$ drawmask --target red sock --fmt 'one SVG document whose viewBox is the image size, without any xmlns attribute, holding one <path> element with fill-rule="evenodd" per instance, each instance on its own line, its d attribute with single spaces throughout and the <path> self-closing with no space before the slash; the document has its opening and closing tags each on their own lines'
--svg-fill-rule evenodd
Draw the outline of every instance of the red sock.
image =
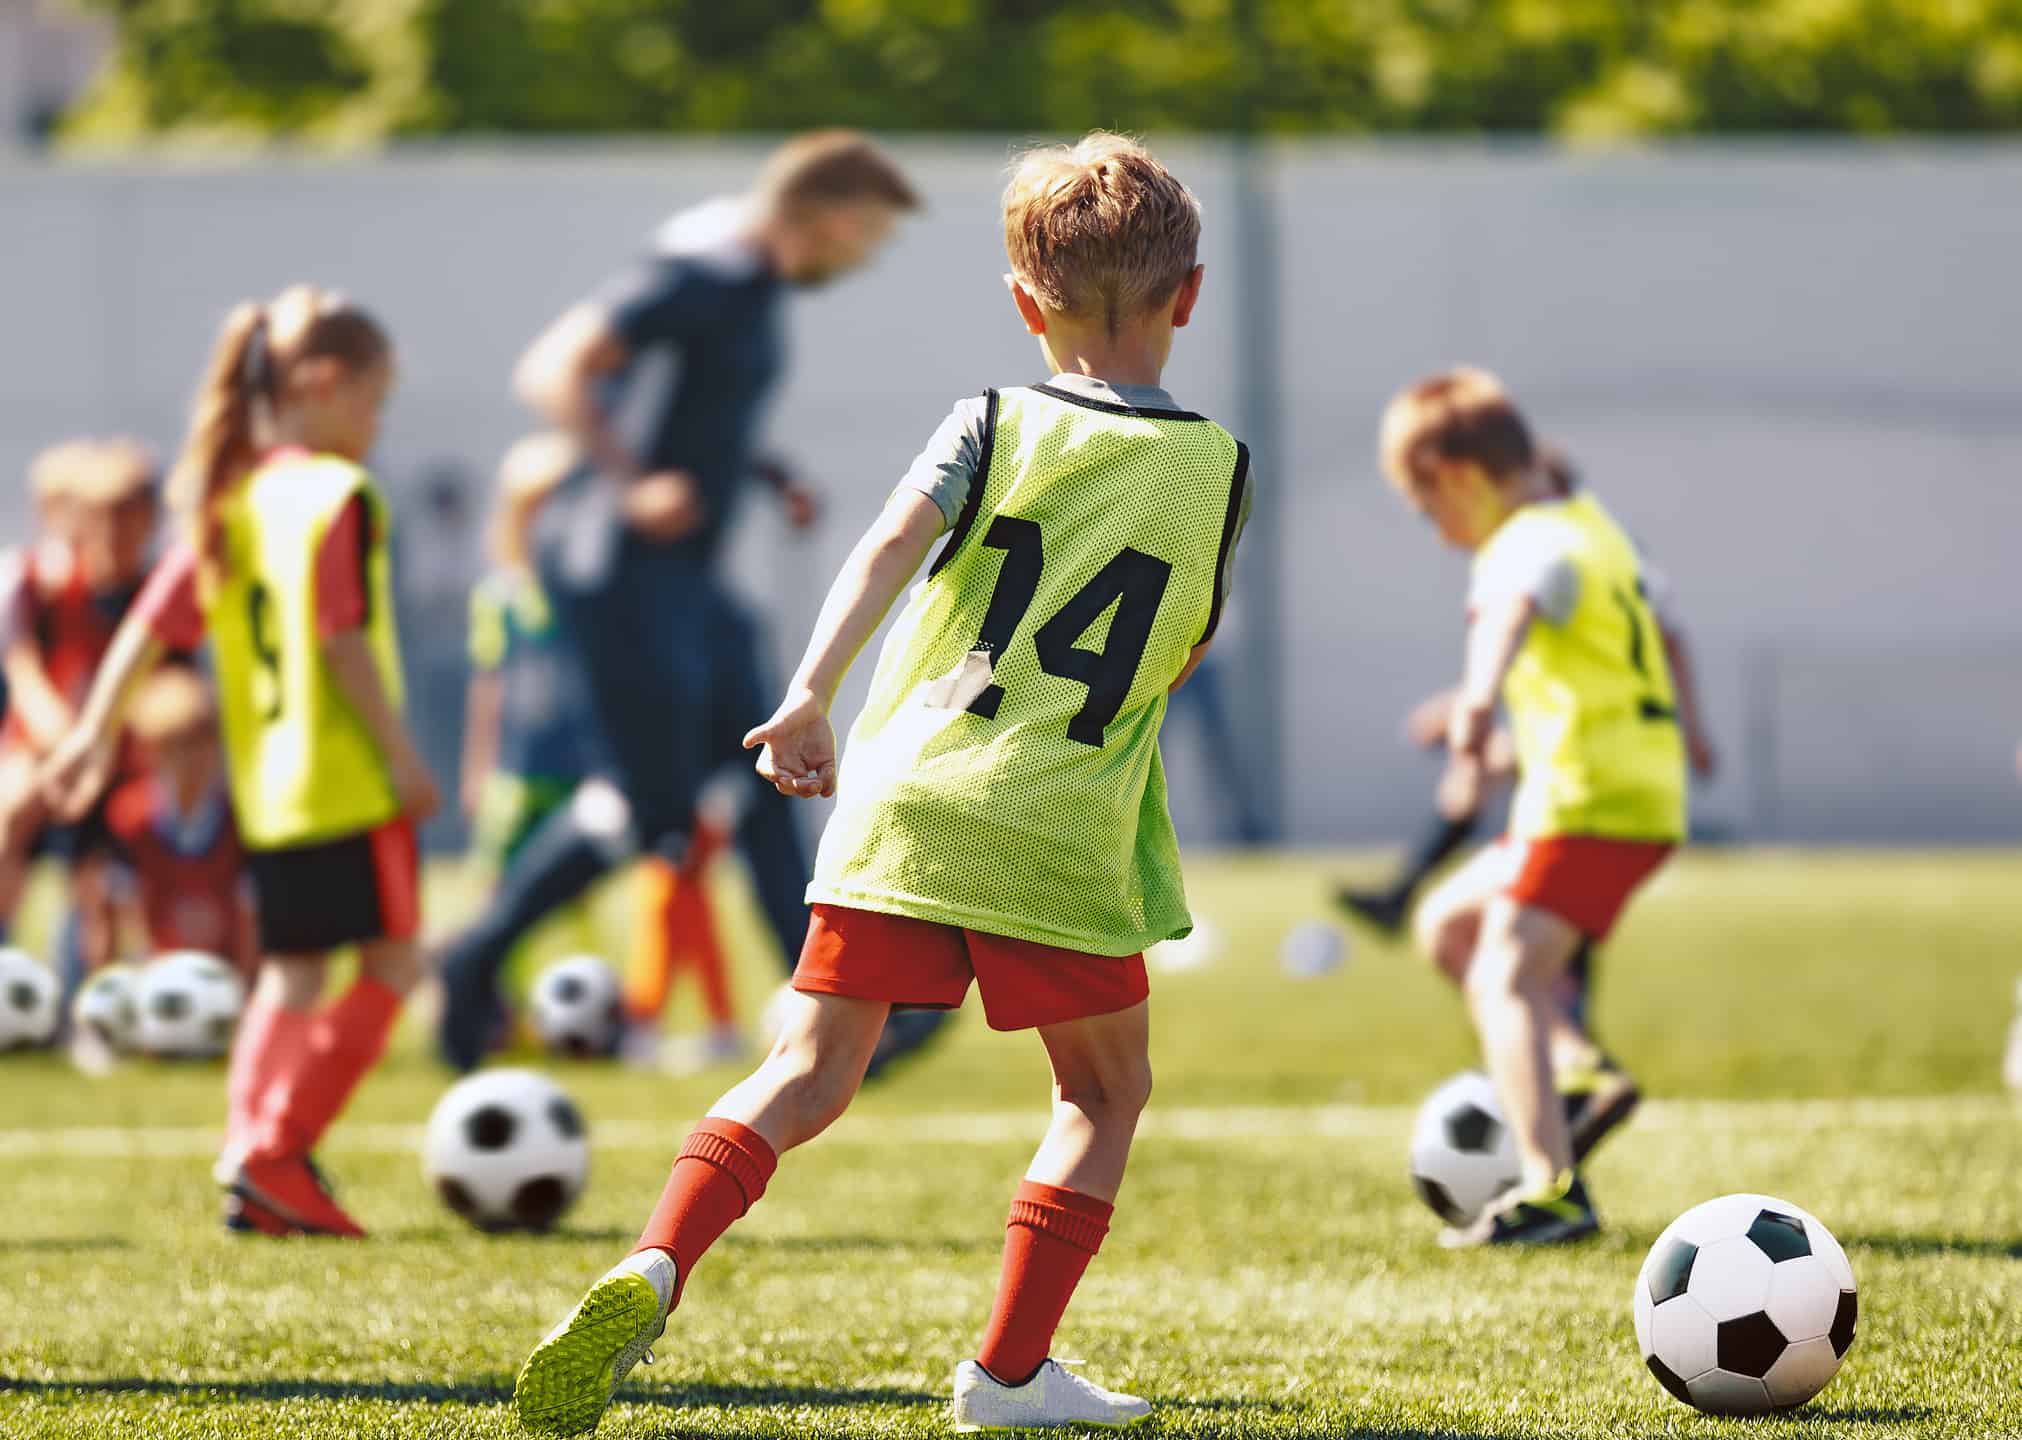
<svg viewBox="0 0 2022 1440">
<path fill-rule="evenodd" d="M 251 1130 L 251 1153 L 264 1158 L 307 1157 L 383 1052 L 403 999 L 398 992 L 372 977 L 361 977 L 336 1002 L 308 1018 L 306 1041 L 291 1057 L 281 1057 L 279 1072 L 262 1097 Z"/>
<path fill-rule="evenodd" d="M 226 1137 L 228 1151 L 249 1143 L 262 1098 L 281 1068 L 301 1052 L 313 1015 L 268 1002 L 257 992 L 234 1037 L 228 1072 L 228 1119 Z"/>
<path fill-rule="evenodd" d="M 1054 1334 L 1082 1275 L 1100 1247 L 1113 1212 L 1113 1205 L 1076 1192 L 1027 1180 L 1022 1182 L 1011 1205 L 998 1294 L 977 1360 L 1001 1384 L 1025 1384 L 1047 1358 Z"/>
<path fill-rule="evenodd" d="M 676 1302 L 692 1268 L 711 1245 L 762 1196 L 777 1166 L 777 1155 L 769 1143 L 756 1132 L 734 1121 L 705 1117 L 689 1135 L 677 1157 L 659 1203 L 641 1235 L 636 1249 L 659 1248 L 673 1255 L 678 1268 Z"/>
</svg>

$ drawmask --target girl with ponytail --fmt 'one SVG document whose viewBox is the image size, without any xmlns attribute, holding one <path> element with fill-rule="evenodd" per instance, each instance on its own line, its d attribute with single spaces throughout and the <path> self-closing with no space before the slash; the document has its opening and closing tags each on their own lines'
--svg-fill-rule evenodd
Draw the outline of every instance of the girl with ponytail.
<svg viewBox="0 0 2022 1440">
<path fill-rule="evenodd" d="M 226 1225 L 246 1233 L 360 1236 L 365 1232 L 333 1200 L 309 1156 L 382 1051 L 403 999 L 418 979 L 418 861 L 414 827 L 435 811 L 438 794 L 401 715 L 402 679 L 391 605 L 388 508 L 364 465 L 394 378 L 392 346 L 378 323 L 348 299 L 301 285 L 266 303 L 237 306 L 223 324 L 194 402 L 189 436 L 170 483 L 185 537 L 160 563 L 117 637 L 76 726 L 45 767 L 45 789 L 66 813 L 87 809 L 105 782 L 109 752 L 137 683 L 166 652 L 211 641 L 233 801 L 259 911 L 262 971 L 236 1039 L 229 1072 L 227 1146 L 215 1173 L 226 1188 Z M 322 1003 L 327 958 L 334 949 L 357 946 L 359 978 L 332 1003 Z"/>
</svg>

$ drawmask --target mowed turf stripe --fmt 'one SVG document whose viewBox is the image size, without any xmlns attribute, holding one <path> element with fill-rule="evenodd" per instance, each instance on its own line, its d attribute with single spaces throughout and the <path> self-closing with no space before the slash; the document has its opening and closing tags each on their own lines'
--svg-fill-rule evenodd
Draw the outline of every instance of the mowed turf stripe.
<svg viewBox="0 0 2022 1440">
<path fill-rule="evenodd" d="M 1748 1127 L 1970 1127 L 2016 1112 L 2016 1103 L 2001 1095 L 1856 1099 L 1648 1102 L 1633 1121 L 1636 1129 L 1692 1131 L 1727 1126 L 1744 1116 Z M 1185 1141 L 1381 1136 L 1409 1126 L 1412 1106 L 1320 1106 L 1186 1107 L 1148 1111 L 1137 1132 L 1141 1139 Z M 915 1143 L 965 1145 L 1035 1142 L 1045 1129 L 1047 1113 L 1037 1109 L 847 1117 L 817 1143 L 828 1145 Z M 0 1158 L 69 1157 L 177 1157 L 214 1155 L 222 1144 L 222 1132 L 207 1126 L 146 1128 L 100 1127 L 0 1130 Z M 417 1151 L 425 1133 L 420 1125 L 339 1124 L 326 1148 L 337 1153 L 385 1154 Z M 667 1149 L 681 1138 L 672 1127 L 628 1121 L 591 1122 L 592 1148 L 611 1151 Z"/>
</svg>

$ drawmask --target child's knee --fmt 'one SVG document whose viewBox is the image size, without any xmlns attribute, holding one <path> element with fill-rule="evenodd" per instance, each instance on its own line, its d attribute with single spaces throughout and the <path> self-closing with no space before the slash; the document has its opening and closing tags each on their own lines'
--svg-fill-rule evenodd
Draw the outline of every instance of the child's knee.
<svg viewBox="0 0 2022 1440">
<path fill-rule="evenodd" d="M 1084 1072 L 1061 1078 L 1059 1084 L 1060 1098 L 1098 1119 L 1116 1119 L 1133 1123 L 1149 1103 L 1153 1085 L 1153 1074 L 1148 1054 L 1091 1066 Z"/>
</svg>

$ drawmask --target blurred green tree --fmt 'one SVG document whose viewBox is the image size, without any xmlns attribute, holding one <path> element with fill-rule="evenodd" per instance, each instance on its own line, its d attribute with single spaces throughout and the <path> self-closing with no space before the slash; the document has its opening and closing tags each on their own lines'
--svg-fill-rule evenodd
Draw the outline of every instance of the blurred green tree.
<svg viewBox="0 0 2022 1440">
<path fill-rule="evenodd" d="M 1243 117 L 1280 132 L 1548 133 L 1590 137 L 1707 132 L 1971 132 L 2022 128 L 2022 0 L 74 0 L 117 21 L 117 61 L 67 127 L 83 138 L 197 130 L 373 139 L 402 134 L 777 130 L 842 122 L 886 130 L 1069 132 L 1093 125 L 1219 131 Z"/>
</svg>

